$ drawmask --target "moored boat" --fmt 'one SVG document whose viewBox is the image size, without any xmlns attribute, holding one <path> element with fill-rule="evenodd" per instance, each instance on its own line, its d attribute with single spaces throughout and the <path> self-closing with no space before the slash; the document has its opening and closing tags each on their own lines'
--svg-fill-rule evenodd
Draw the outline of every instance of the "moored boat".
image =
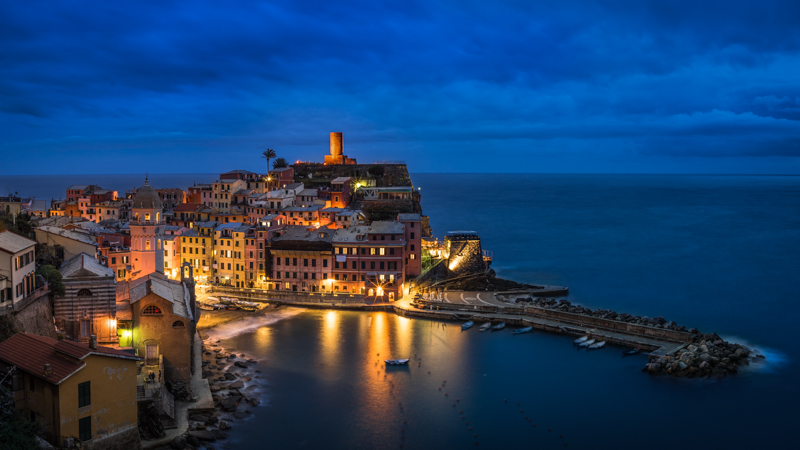
<svg viewBox="0 0 800 450">
<path fill-rule="evenodd" d="M 518 329 L 515 329 L 511 332 L 514 334 L 521 334 L 531 332 L 533 328 L 531 326 L 527 327 Z"/>
<path fill-rule="evenodd" d="M 489 330 L 492 326 L 493 325 L 489 322 L 486 322 L 480 326 L 479 329 L 480 331 L 484 331 Z"/>
<path fill-rule="evenodd" d="M 385 359 L 385 363 L 389 365 L 404 365 L 409 363 L 410 359 L 387 359 L 386 361 Z"/>
<path fill-rule="evenodd" d="M 589 338 L 589 336 L 584 336 L 582 337 L 577 339 L 573 341 L 574 346 L 575 345 L 578 345 L 588 340 Z"/>
<path fill-rule="evenodd" d="M 491 327 L 492 331 L 496 331 L 501 330 L 507 325 L 503 322 L 501 322 Z"/>
<path fill-rule="evenodd" d="M 635 348 L 631 349 L 622 351 L 622 355 L 625 356 L 633 355 L 637 354 L 642 350 L 639 348 Z"/>
<path fill-rule="evenodd" d="M 245 307 L 254 308 L 258 308 L 260 305 L 260 303 L 244 301 L 242 300 L 235 299 L 234 302 L 237 305 Z"/>
<path fill-rule="evenodd" d="M 474 323 L 473 321 L 469 321 L 461 325 L 462 330 L 466 330 L 470 328 L 474 325 Z"/>
<path fill-rule="evenodd" d="M 605 341 L 601 341 L 588 346 L 587 349 L 588 350 L 600 349 L 601 348 L 605 345 L 606 342 Z"/>
<path fill-rule="evenodd" d="M 579 344 L 578 346 L 579 348 L 586 347 L 587 347 L 595 343 L 597 341 L 594 339 L 590 339 Z"/>
<path fill-rule="evenodd" d="M 198 307 L 200 308 L 198 309 L 211 311 L 215 309 L 212 304 L 198 303 Z"/>
</svg>

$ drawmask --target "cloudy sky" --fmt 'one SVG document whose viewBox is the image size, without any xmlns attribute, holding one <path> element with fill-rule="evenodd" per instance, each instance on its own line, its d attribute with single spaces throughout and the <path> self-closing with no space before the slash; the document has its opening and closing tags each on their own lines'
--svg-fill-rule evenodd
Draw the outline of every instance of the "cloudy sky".
<svg viewBox="0 0 800 450">
<path fill-rule="evenodd" d="M 575 172 L 800 173 L 800 2 L 794 1 L 510 1 L 283 1 L 257 2 L 211 1 L 56 2 L 0 0 L 0 174 L 217 172 L 234 168 L 264 170 L 260 152 L 270 147 L 289 160 L 322 160 L 331 131 L 344 131 L 345 153 L 361 161 L 406 160 L 412 172 Z"/>
</svg>

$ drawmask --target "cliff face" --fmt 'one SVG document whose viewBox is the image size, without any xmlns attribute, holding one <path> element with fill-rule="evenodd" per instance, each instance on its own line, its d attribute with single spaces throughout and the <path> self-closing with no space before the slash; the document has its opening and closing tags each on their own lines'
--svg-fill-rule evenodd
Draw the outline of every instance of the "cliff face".
<svg viewBox="0 0 800 450">
<path fill-rule="evenodd" d="M 364 184 L 368 181 L 374 181 L 376 187 L 399 186 L 413 186 L 405 164 L 365 164 L 343 165 L 327 165 L 319 164 L 299 163 L 292 166 L 295 171 L 295 181 L 304 183 L 309 189 L 327 185 L 334 179 L 340 177 L 351 177 Z"/>
</svg>

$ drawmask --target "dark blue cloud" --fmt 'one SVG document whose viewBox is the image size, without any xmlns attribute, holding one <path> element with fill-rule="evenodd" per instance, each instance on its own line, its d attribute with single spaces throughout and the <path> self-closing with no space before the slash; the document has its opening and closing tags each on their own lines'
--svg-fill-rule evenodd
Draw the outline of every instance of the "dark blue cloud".
<svg viewBox="0 0 800 450">
<path fill-rule="evenodd" d="M 290 159 L 319 160 L 326 149 L 328 131 L 345 131 L 346 152 L 362 161 L 406 159 L 414 171 L 752 171 L 800 173 L 800 3 L 791 1 L 661 2 L 626 1 L 392 2 L 42 2 L 0 1 L 0 148 L 4 161 L 0 174 L 78 172 L 205 172 L 234 167 L 260 168 L 259 151 L 269 146 Z"/>
</svg>

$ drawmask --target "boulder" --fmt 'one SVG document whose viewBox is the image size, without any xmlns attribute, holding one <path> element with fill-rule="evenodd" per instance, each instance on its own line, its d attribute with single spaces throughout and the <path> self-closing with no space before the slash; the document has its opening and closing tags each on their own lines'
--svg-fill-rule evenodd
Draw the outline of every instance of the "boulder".
<svg viewBox="0 0 800 450">
<path fill-rule="evenodd" d="M 240 398 L 241 397 L 228 397 L 230 398 L 222 399 L 220 402 L 222 409 L 228 412 L 233 412 L 237 410 Z"/>
<path fill-rule="evenodd" d="M 248 402 L 251 406 L 256 406 L 260 405 L 260 399 L 255 397 L 251 398 L 250 398 Z"/>
<path fill-rule="evenodd" d="M 202 444 L 198 438 L 189 434 L 186 438 L 186 440 L 187 444 L 192 446 L 196 448 L 201 447 Z"/>
<path fill-rule="evenodd" d="M 240 389 L 244 387 L 244 383 L 241 379 L 230 384 L 228 387 L 234 389 Z"/>
<path fill-rule="evenodd" d="M 219 428 L 221 430 L 227 430 L 231 428 L 230 424 L 225 420 L 221 420 L 223 421 L 220 421 Z"/>
<path fill-rule="evenodd" d="M 226 372 L 224 375 L 225 380 L 231 381 L 236 380 L 236 375 L 230 372 Z"/>
<path fill-rule="evenodd" d="M 704 360 L 700 365 L 699 368 L 702 370 L 711 370 L 711 366 L 708 362 Z"/>
<path fill-rule="evenodd" d="M 247 364 L 246 362 L 237 360 L 237 361 L 234 362 L 234 366 L 241 368 L 248 368 Z"/>
<path fill-rule="evenodd" d="M 213 442 L 217 440 L 216 436 L 212 432 L 205 430 L 201 430 L 197 431 L 188 431 L 189 436 L 194 437 L 200 441 L 205 442 Z"/>
<path fill-rule="evenodd" d="M 182 436 L 183 435 L 179 435 L 172 439 L 170 443 L 170 448 L 176 449 L 179 450 L 184 450 L 186 447 L 187 442 L 186 437 Z"/>
</svg>

